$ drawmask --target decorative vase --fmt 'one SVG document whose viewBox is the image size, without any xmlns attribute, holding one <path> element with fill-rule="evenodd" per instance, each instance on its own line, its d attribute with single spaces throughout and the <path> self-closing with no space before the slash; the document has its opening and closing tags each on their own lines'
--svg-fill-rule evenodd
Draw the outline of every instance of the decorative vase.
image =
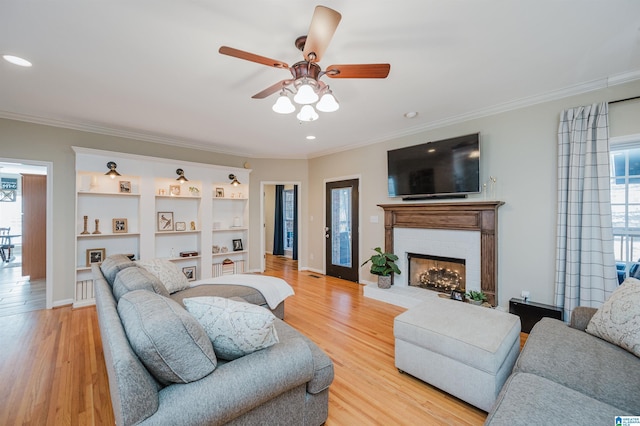
<svg viewBox="0 0 640 426">
<path fill-rule="evenodd" d="M 390 275 L 386 276 L 379 275 L 378 278 L 378 287 L 384 289 L 389 289 L 391 286 L 391 277 Z"/>
</svg>

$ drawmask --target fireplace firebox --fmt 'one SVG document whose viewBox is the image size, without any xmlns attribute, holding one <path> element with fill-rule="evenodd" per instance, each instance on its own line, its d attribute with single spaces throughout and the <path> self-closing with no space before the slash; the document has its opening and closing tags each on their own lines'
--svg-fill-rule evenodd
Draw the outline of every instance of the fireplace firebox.
<svg viewBox="0 0 640 426">
<path fill-rule="evenodd" d="M 465 259 L 461 259 L 428 255 L 416 253 L 407 253 L 408 275 L 408 285 L 444 293 L 451 293 L 452 290 L 464 291 L 466 287 L 465 282 L 466 270 Z"/>
</svg>

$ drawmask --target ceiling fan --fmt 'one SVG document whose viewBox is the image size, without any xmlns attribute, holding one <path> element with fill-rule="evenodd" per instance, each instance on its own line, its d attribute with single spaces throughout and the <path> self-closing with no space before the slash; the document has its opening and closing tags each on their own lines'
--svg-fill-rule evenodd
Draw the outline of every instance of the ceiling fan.
<svg viewBox="0 0 640 426">
<path fill-rule="evenodd" d="M 341 19 L 341 13 L 323 6 L 316 6 L 307 35 L 298 37 L 295 41 L 296 48 L 303 52 L 303 60 L 290 66 L 284 62 L 225 46 L 219 47 L 219 53 L 245 60 L 276 68 L 287 69 L 291 72 L 293 78 L 282 80 L 252 96 L 255 99 L 262 99 L 280 91 L 280 96 L 273 108 L 275 112 L 284 113 L 294 112 L 295 108 L 288 97 L 287 92 L 294 94 L 294 102 L 303 105 L 298 118 L 303 121 L 313 121 L 319 117 L 311 105 L 321 99 L 316 105 L 317 109 L 323 112 L 331 112 L 337 110 L 339 106 L 327 84 L 319 79 L 325 75 L 330 78 L 386 78 L 390 70 L 390 64 L 359 64 L 331 65 L 324 70 L 317 64 L 322 58 Z M 293 85 L 293 89 L 288 87 Z"/>
</svg>

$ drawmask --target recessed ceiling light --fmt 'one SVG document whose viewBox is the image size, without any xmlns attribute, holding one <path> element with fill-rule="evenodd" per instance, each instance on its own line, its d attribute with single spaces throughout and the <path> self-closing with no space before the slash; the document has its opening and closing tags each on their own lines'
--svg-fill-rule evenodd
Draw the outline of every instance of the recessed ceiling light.
<svg viewBox="0 0 640 426">
<path fill-rule="evenodd" d="M 309 140 L 315 140 L 316 138 L 316 136 L 310 135 L 306 136 L 306 139 Z"/>
<path fill-rule="evenodd" d="M 418 113 L 419 112 L 412 111 L 404 114 L 404 117 L 409 119 L 413 119 L 413 118 L 417 117 Z"/>
<path fill-rule="evenodd" d="M 28 61 L 27 60 L 16 56 L 10 55 L 3 55 L 3 58 L 7 61 L 15 65 L 21 66 L 24 67 L 31 67 L 32 63 Z"/>
</svg>

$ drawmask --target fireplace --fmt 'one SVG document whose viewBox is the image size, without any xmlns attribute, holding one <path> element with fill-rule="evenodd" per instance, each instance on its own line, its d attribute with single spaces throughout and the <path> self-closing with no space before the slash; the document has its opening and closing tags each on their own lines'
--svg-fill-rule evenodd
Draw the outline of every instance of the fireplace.
<svg viewBox="0 0 640 426">
<path fill-rule="evenodd" d="M 465 268 L 466 260 L 462 259 L 429 255 L 416 253 L 407 253 L 408 275 L 408 285 L 449 294 L 453 290 L 465 291 L 465 281 L 466 273 Z"/>
<path fill-rule="evenodd" d="M 386 204 L 379 205 L 385 211 L 385 251 L 400 253 L 430 253 L 453 257 L 467 258 L 466 268 L 465 285 L 468 289 L 475 290 L 476 286 L 487 295 L 490 303 L 494 305 L 498 302 L 497 287 L 497 250 L 498 208 L 505 203 L 498 201 L 474 201 L 472 202 L 426 203 Z M 479 267 L 472 265 L 469 257 L 446 252 L 440 253 L 412 247 L 408 249 L 397 247 L 394 243 L 394 235 L 401 230 L 405 230 L 412 234 L 417 230 L 434 230 L 471 231 L 479 236 Z M 469 277 L 470 271 L 479 278 L 479 286 Z M 401 274 L 400 280 L 408 279 L 408 274 Z M 407 281 L 403 281 L 405 286 L 409 287 Z"/>
</svg>

